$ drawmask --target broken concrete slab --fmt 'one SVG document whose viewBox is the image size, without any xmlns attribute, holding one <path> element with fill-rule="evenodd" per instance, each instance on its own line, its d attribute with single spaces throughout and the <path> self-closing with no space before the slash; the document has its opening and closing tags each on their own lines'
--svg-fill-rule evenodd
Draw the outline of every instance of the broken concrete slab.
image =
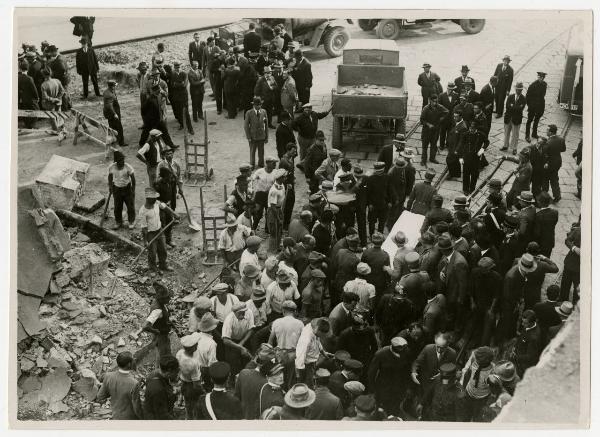
<svg viewBox="0 0 600 437">
<path fill-rule="evenodd" d="M 50 293 L 54 295 L 58 295 L 62 293 L 62 288 L 58 286 L 55 280 L 51 280 L 50 283 L 49 289 Z"/>
<path fill-rule="evenodd" d="M 71 388 L 71 379 L 67 374 L 65 369 L 59 368 L 52 372 L 41 378 L 41 388 L 26 394 L 23 396 L 22 401 L 25 405 L 37 406 L 42 402 L 49 404 L 60 401 L 65 398 Z"/>
<path fill-rule="evenodd" d="M 103 206 L 106 201 L 106 199 L 104 195 L 97 191 L 85 191 L 79 198 L 75 204 L 75 208 L 82 211 L 87 213 L 91 213 Z"/>
<path fill-rule="evenodd" d="M 134 275 L 135 275 L 135 273 L 129 269 L 125 267 L 119 267 L 115 270 L 114 275 L 120 278 L 130 277 Z"/>
<path fill-rule="evenodd" d="M 66 287 L 70 282 L 70 278 L 68 274 L 64 271 L 60 271 L 54 275 L 54 280 L 59 287 Z"/>
<path fill-rule="evenodd" d="M 96 376 L 92 370 L 88 369 L 81 369 L 80 372 L 81 375 L 79 380 L 78 380 L 72 384 L 72 388 L 77 392 L 84 396 L 85 400 L 92 401 L 95 399 L 99 389 L 99 382 Z"/>
<path fill-rule="evenodd" d="M 56 155 L 53 155 L 40 174 L 36 179 L 34 193 L 39 202 L 46 207 L 57 209 L 64 209 L 71 210 L 84 191 L 87 174 L 90 168 L 89 164 Z"/>
<path fill-rule="evenodd" d="M 91 239 L 86 234 L 79 232 L 78 232 L 73 239 L 73 241 L 74 241 L 82 243 L 86 243 L 90 241 Z"/>
<path fill-rule="evenodd" d="M 38 311 L 41 304 L 41 299 L 33 296 L 28 296 L 18 293 L 18 319 L 25 333 L 29 336 L 33 336 L 40 333 L 46 327 L 40 320 Z"/>
<path fill-rule="evenodd" d="M 34 375 L 30 375 L 23 378 L 19 380 L 19 386 L 23 391 L 24 394 L 39 390 L 41 389 L 42 385 L 41 379 Z"/>
<path fill-rule="evenodd" d="M 103 272 L 107 269 L 110 257 L 97 243 L 91 243 L 81 247 L 74 248 L 65 253 L 64 257 L 68 265 L 67 272 L 70 278 L 77 280 L 90 278 L 90 274 L 99 274 Z"/>
<path fill-rule="evenodd" d="M 45 209 L 37 208 L 29 211 L 29 215 L 34 219 L 36 226 L 52 262 L 59 263 L 64 252 L 70 249 L 70 237 L 64 229 L 57 215 L 52 209 L 47 208 Z"/>
<path fill-rule="evenodd" d="M 50 351 L 50 354 L 47 360 L 49 368 L 63 368 L 68 369 L 71 367 L 68 362 L 71 360 L 69 355 L 61 353 L 58 349 L 54 348 Z"/>
</svg>

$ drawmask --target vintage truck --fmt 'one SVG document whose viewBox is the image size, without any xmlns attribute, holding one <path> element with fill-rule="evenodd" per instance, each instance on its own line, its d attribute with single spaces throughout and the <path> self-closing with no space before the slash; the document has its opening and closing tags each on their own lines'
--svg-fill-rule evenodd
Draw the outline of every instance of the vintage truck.
<svg viewBox="0 0 600 437">
<path fill-rule="evenodd" d="M 368 31 L 375 29 L 377 37 L 381 39 L 389 39 L 393 40 L 399 37 L 403 29 L 417 24 L 439 21 L 434 19 L 406 20 L 408 19 L 359 19 L 358 24 L 361 29 Z M 475 34 L 481 32 L 485 25 L 485 19 L 452 19 L 451 21 L 461 26 L 464 31 L 469 34 Z"/>
<path fill-rule="evenodd" d="M 347 23 L 352 24 L 352 20 L 326 19 L 314 19 L 304 18 L 300 19 L 292 18 L 263 18 L 258 20 L 263 32 L 263 38 L 269 41 L 272 37 L 272 27 L 278 24 L 283 24 L 287 32 L 293 40 L 305 47 L 316 48 L 322 45 L 327 53 L 331 57 L 340 57 L 346 44 L 350 39 L 350 35 L 343 24 Z"/>
<path fill-rule="evenodd" d="M 337 87 L 332 90 L 332 110 L 333 122 L 332 145 L 337 148 L 342 148 L 344 136 L 363 136 L 385 138 L 392 138 L 398 133 L 405 133 L 408 94 L 406 90 L 405 69 L 399 65 L 399 52 L 395 42 L 382 40 L 352 40 L 343 51 L 343 64 L 337 66 Z"/>
</svg>

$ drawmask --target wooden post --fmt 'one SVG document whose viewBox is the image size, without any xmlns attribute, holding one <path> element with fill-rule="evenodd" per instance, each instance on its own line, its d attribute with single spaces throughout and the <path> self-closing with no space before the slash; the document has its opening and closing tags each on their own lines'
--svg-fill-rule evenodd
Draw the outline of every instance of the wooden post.
<svg viewBox="0 0 600 437">
<path fill-rule="evenodd" d="M 78 138 L 79 134 L 79 129 L 80 119 L 78 114 L 76 112 L 75 115 L 75 121 L 74 132 L 73 145 L 77 145 Z"/>
<path fill-rule="evenodd" d="M 203 114 L 204 116 L 204 170 L 205 180 L 209 179 L 208 156 L 208 147 L 209 143 L 208 136 L 208 130 L 207 115 L 205 110 Z"/>
</svg>

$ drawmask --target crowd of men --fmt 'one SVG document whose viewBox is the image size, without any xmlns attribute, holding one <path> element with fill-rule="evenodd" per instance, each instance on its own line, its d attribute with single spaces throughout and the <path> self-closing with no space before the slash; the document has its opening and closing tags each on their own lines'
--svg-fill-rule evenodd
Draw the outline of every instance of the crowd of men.
<svg viewBox="0 0 600 437">
<path fill-rule="evenodd" d="M 544 109 L 544 72 L 523 96 L 520 82 L 511 95 L 513 74 L 508 55 L 479 94 L 466 65 L 445 93 L 428 63 L 418 79 L 423 98 L 422 164 L 436 163 L 436 151 L 448 147 L 449 177 L 462 178 L 464 194 L 452 199 L 452 211 L 443 207 L 445 201 L 432 184 L 436 174 L 429 168 L 419 183 L 412 161 L 416 156 L 401 133 L 381 150 L 372 172 L 343 157 L 341 151 L 326 146 L 326 136 L 317 123 L 331 111 L 315 112 L 310 103 L 311 65 L 294 46 L 282 26 L 273 28 L 273 39 L 265 46 L 252 23 L 242 47 L 220 48 L 212 36 L 202 43 L 196 34 L 189 46 L 190 71 L 164 65 L 164 46 L 160 43 L 150 63 L 139 64 L 140 109 L 144 123 L 136 157 L 146 164 L 149 186 L 145 191 L 145 202 L 136 215 L 134 200 L 136 177 L 123 152 L 116 151 L 107 180 L 114 197 L 116 228 L 123 226 L 122 205 L 126 205 L 130 230 L 139 221 L 148 247 L 148 268 L 157 273 L 174 270 L 167 263 L 177 196 L 183 192 L 180 167 L 173 155 L 178 151 L 167 130 L 166 107 L 169 102 L 181 129 L 194 130 L 188 111 L 188 91 L 194 123 L 203 117 L 204 85 L 207 77 L 219 112 L 235 119 L 238 109 L 244 113 L 243 131 L 250 145 L 249 163 L 240 165 L 233 189 L 223 207 L 227 217 L 218 244 L 224 266 L 218 282 L 190 305 L 189 330 L 175 356 L 171 353 L 170 289 L 159 279 L 154 282 L 155 300 L 143 329 L 154 336 L 158 367 L 142 381 L 133 375 L 136 362 L 129 352 L 117 356 L 118 370 L 105 374 L 97 400 L 111 399 L 113 419 L 174 419 L 180 392 L 187 419 L 221 420 L 244 419 L 491 421 L 510 400 L 518 383 L 571 313 L 579 298 L 580 223 L 574 223 L 564 244 L 570 249 L 564 260 L 561 284 L 542 289 L 546 275 L 560 270 L 551 259 L 559 213 L 551 205 L 561 199 L 557 174 L 566 144 L 552 124 L 545 137 L 538 137 L 537 126 Z M 468 196 L 474 191 L 487 146 L 492 114 L 504 118 L 506 141 L 502 150 L 516 151 L 524 106 L 528 105 L 526 140 L 538 140 L 508 158 L 518 162 L 514 184 L 506 196 L 500 180 L 492 179 L 487 185 L 487 204 L 480 216 L 471 216 Z M 415 246 L 403 230 L 388 236 L 397 249 L 389 253 L 381 246 L 404 210 L 425 216 Z M 115 81 L 104 94 L 104 115 L 116 128 L 120 123 Z M 294 216 L 296 171 L 303 173 L 310 191 L 308 203 Z M 263 156 L 270 129 L 275 129 L 276 156 Z M 268 238 L 266 260 L 261 257 L 264 237 Z"/>
</svg>

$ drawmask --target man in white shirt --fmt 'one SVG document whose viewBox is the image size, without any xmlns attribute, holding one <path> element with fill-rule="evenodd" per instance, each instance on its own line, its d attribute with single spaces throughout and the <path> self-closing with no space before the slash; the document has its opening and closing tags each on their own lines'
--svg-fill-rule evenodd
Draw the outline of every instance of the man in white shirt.
<svg viewBox="0 0 600 437">
<path fill-rule="evenodd" d="M 145 189 L 145 203 L 140 209 L 138 215 L 144 239 L 148 247 L 148 269 L 154 272 L 158 272 L 156 265 L 156 258 L 158 254 L 159 266 L 160 270 L 169 271 L 173 271 L 173 268 L 167 265 L 167 254 L 166 243 L 164 234 L 160 234 L 161 230 L 160 210 L 164 210 L 171 215 L 172 219 L 178 222 L 178 218 L 174 211 L 165 204 L 157 201 L 158 193 L 152 188 L 149 187 Z"/>
<path fill-rule="evenodd" d="M 339 170 L 335 173 L 333 181 L 333 190 L 337 192 L 337 187 L 340 182 L 340 177 L 343 175 L 352 174 L 352 162 L 347 158 L 343 158 L 340 162 L 340 166 Z"/>
<path fill-rule="evenodd" d="M 279 270 L 276 276 L 276 282 L 274 282 L 266 289 L 267 298 L 266 298 L 269 311 L 269 317 L 270 321 L 274 320 L 282 316 L 282 305 L 287 300 L 298 300 L 300 295 L 296 285 L 292 282 L 291 277 L 288 272 L 284 270 Z"/>
<path fill-rule="evenodd" d="M 267 157 L 265 160 L 265 167 L 257 169 L 251 177 L 252 184 L 255 192 L 254 197 L 255 204 L 254 231 L 258 228 L 259 223 L 263 216 L 265 210 L 268 206 L 268 193 L 275 180 L 274 170 L 278 161 L 275 157 Z M 267 227 L 265 224 L 265 232 L 269 232 Z"/>
<path fill-rule="evenodd" d="M 233 373 L 236 374 L 243 368 L 245 363 L 253 357 L 245 346 L 253 333 L 254 323 L 254 319 L 252 313 L 247 308 L 245 302 L 239 302 L 233 305 L 231 313 L 225 319 L 222 329 L 222 336 L 225 347 L 225 351 L 226 361 L 230 363 Z"/>
<path fill-rule="evenodd" d="M 359 304 L 363 307 L 371 311 L 374 311 L 373 304 L 376 292 L 375 286 L 367 282 L 367 277 L 371 274 L 371 269 L 369 265 L 361 261 L 357 266 L 356 271 L 357 271 L 357 275 L 356 279 L 346 282 L 343 291 L 356 294 L 359 296 Z"/>
<path fill-rule="evenodd" d="M 296 377 L 299 382 L 307 384 L 310 388 L 314 386 L 314 372 L 316 368 L 316 364 L 321 354 L 328 356 L 333 356 L 323 350 L 320 339 L 326 337 L 330 331 L 330 325 L 328 320 L 324 318 L 313 319 L 313 320 L 303 328 L 296 347 L 296 356 L 295 361 Z"/>
<path fill-rule="evenodd" d="M 224 283 L 219 283 L 212 287 L 213 298 L 211 296 L 212 311 L 217 319 L 222 323 L 223 323 L 225 319 L 231 312 L 234 305 L 239 303 L 239 299 L 234 295 L 228 292 L 230 288 L 228 284 Z"/>
<path fill-rule="evenodd" d="M 239 259 L 246 245 L 246 239 L 251 235 L 252 231 L 244 225 L 238 224 L 236 218 L 232 214 L 228 214 L 226 218 L 225 228 L 221 232 L 218 243 L 218 248 L 221 254 L 225 266 L 228 266 Z"/>
<path fill-rule="evenodd" d="M 133 166 L 125 162 L 125 157 L 123 153 L 119 151 L 114 151 L 114 163 L 109 166 L 108 173 L 108 178 L 109 192 L 113 195 L 115 222 L 114 230 L 121 228 L 123 224 L 122 214 L 123 210 L 123 204 L 126 204 L 129 225 L 128 228 L 133 230 L 135 221 L 135 187 L 136 183 Z"/>
<path fill-rule="evenodd" d="M 210 379 L 208 373 L 208 369 L 212 363 L 218 362 L 216 354 L 217 349 L 217 345 L 213 337 L 214 332 L 218 328 L 219 322 L 210 312 L 205 314 L 204 314 L 198 325 L 199 334 L 197 344 L 197 349 L 196 354 L 201 371 L 203 384 L 205 389 L 210 389 Z"/>
<path fill-rule="evenodd" d="M 187 420 L 192 420 L 197 418 L 197 413 L 196 404 L 203 391 L 201 385 L 201 371 L 197 355 L 197 349 L 200 333 L 195 332 L 181 338 L 182 349 L 177 352 L 175 356 L 179 363 L 179 378 L 181 382 L 181 392 L 184 398 Z"/>
<path fill-rule="evenodd" d="M 268 342 L 272 345 L 276 345 L 281 351 L 279 358 L 285 369 L 285 380 L 288 386 L 293 385 L 295 374 L 294 365 L 296 347 L 301 334 L 304 328 L 304 324 L 299 320 L 295 318 L 297 307 L 293 301 L 287 300 L 282 304 L 283 317 L 274 321 L 271 326 L 271 333 Z"/>
<path fill-rule="evenodd" d="M 239 270 L 241 272 L 243 271 L 245 266 L 249 264 L 254 265 L 260 272 L 261 268 L 257 253 L 261 243 L 263 241 L 260 237 L 252 235 L 246 239 L 246 248 L 243 252 L 240 259 Z"/>
</svg>

